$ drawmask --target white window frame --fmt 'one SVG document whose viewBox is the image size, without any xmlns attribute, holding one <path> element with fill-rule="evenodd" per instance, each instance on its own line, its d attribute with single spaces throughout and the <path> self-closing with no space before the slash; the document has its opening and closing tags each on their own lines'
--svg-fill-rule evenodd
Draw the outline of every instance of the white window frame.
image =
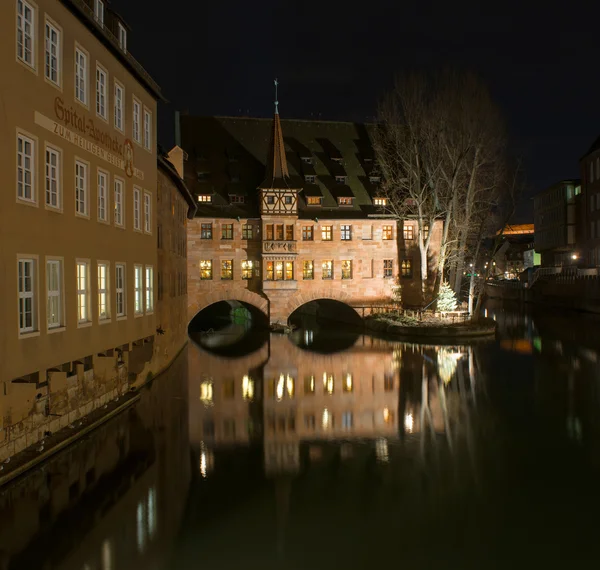
<svg viewBox="0 0 600 570">
<path fill-rule="evenodd" d="M 97 22 L 103 27 L 104 25 L 104 12 L 105 6 L 103 0 L 94 0 L 94 15 Z"/>
<path fill-rule="evenodd" d="M 46 310 L 47 329 L 50 331 L 64 327 L 63 298 L 63 260 L 58 258 L 46 258 L 46 293 L 47 297 Z M 51 316 L 52 312 L 51 308 L 51 304 L 55 304 L 57 319 L 51 322 Z M 52 284 L 50 279 L 51 273 L 56 269 L 56 284 Z"/>
<path fill-rule="evenodd" d="M 16 155 L 17 161 L 17 200 L 34 204 L 36 200 L 35 183 L 36 179 L 35 175 L 36 155 L 36 140 L 33 138 L 19 131 L 17 135 Z M 28 155 L 25 151 L 27 143 L 30 145 L 31 152 Z M 25 181 L 27 173 L 29 176 L 29 185 Z M 29 188 L 29 192 L 30 196 L 27 196 L 26 188 Z M 19 148 L 21 143 L 22 149 Z"/>
<path fill-rule="evenodd" d="M 151 314 L 154 310 L 154 277 L 153 266 L 148 266 L 148 264 L 145 268 L 145 310 L 146 314 Z"/>
<path fill-rule="evenodd" d="M 144 203 L 144 232 L 148 234 L 152 234 L 152 196 L 150 192 L 144 191 L 144 197 L 143 195 Z"/>
<path fill-rule="evenodd" d="M 108 122 L 108 84 L 109 76 L 107 70 L 97 63 L 96 68 L 96 115 Z"/>
<path fill-rule="evenodd" d="M 132 117 L 132 136 L 134 141 L 141 145 L 142 141 L 141 121 L 141 117 L 142 105 L 140 101 L 133 96 Z"/>
<path fill-rule="evenodd" d="M 98 305 L 98 318 L 99 322 L 106 322 L 111 320 L 110 301 L 110 263 L 106 261 L 98 261 L 97 266 Z"/>
<path fill-rule="evenodd" d="M 60 87 L 62 83 L 62 52 L 61 29 L 46 17 L 44 29 L 44 75 L 46 80 L 53 85 Z M 56 79 L 52 78 L 53 72 L 53 62 L 55 66 Z M 52 42 L 52 32 L 56 37 L 56 42 Z"/>
<path fill-rule="evenodd" d="M 76 259 L 76 287 L 77 309 L 77 317 L 78 327 L 85 326 L 91 323 L 90 289 L 90 260 Z"/>
<path fill-rule="evenodd" d="M 134 186 L 133 191 L 133 229 L 136 231 L 141 231 L 141 189 Z"/>
<path fill-rule="evenodd" d="M 19 335 L 26 335 L 37 331 L 37 305 L 36 300 L 37 282 L 37 259 L 33 256 L 20 256 L 17 261 L 18 302 L 17 306 L 18 314 L 18 327 Z M 22 321 L 24 321 L 26 312 L 25 307 L 28 299 L 30 300 L 31 324 L 22 326 Z M 30 278 L 29 290 L 25 285 L 25 267 L 29 267 L 30 273 L 29 280 Z"/>
<path fill-rule="evenodd" d="M 143 266 L 135 263 L 134 268 L 134 315 L 138 317 L 143 315 L 143 282 L 144 278 L 143 271 Z"/>
<path fill-rule="evenodd" d="M 33 70 L 36 70 L 36 29 L 37 7 L 25 0 L 16 0 L 16 52 L 17 60 Z M 26 9 L 28 9 L 30 14 L 30 19 L 26 18 Z M 29 42 L 30 47 L 27 51 L 27 39 Z"/>
<path fill-rule="evenodd" d="M 113 186 L 114 190 L 114 220 L 115 226 L 121 227 L 125 227 L 125 202 L 124 198 L 125 180 L 115 177 Z"/>
<path fill-rule="evenodd" d="M 126 54 L 127 52 L 127 32 L 124 26 L 119 22 L 117 24 L 118 32 L 118 36 L 119 46 Z"/>
<path fill-rule="evenodd" d="M 125 116 L 124 109 L 124 103 L 125 91 L 124 86 L 115 80 L 114 83 L 114 124 L 115 128 L 124 133 Z"/>
<path fill-rule="evenodd" d="M 47 208 L 55 210 L 62 210 L 62 151 L 46 143 L 44 155 L 44 182 L 45 204 Z M 49 157 L 55 157 L 56 163 L 55 166 L 49 161 Z M 52 198 L 57 202 L 54 205 Z"/>
<path fill-rule="evenodd" d="M 88 163 L 76 158 L 75 163 L 75 216 L 89 217 L 89 163 Z M 83 177 L 80 175 L 83 170 Z"/>
<path fill-rule="evenodd" d="M 151 111 L 144 107 L 143 114 L 143 145 L 145 149 L 151 151 L 152 147 L 152 115 Z"/>
<path fill-rule="evenodd" d="M 127 310 L 126 265 L 125 263 L 115 263 L 115 299 L 116 315 L 117 319 L 126 318 Z"/>
<path fill-rule="evenodd" d="M 108 214 L 109 206 L 108 190 L 109 184 L 109 172 L 98 168 L 97 173 L 97 220 L 105 223 L 109 222 Z"/>
<path fill-rule="evenodd" d="M 88 94 L 89 56 L 83 49 L 77 46 L 75 50 L 74 75 L 75 100 L 82 104 L 83 106 L 88 107 Z"/>
</svg>

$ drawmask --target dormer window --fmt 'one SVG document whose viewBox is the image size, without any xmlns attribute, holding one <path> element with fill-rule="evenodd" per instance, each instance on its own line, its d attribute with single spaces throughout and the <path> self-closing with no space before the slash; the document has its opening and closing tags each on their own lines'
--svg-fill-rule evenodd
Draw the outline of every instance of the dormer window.
<svg viewBox="0 0 600 570">
<path fill-rule="evenodd" d="M 305 175 L 305 182 L 308 184 L 314 184 L 316 180 L 316 179 L 315 175 L 311 175 L 313 174 L 309 175 Z"/>
<path fill-rule="evenodd" d="M 212 195 L 200 194 L 202 195 L 198 195 L 198 202 L 205 203 L 211 203 L 212 201 Z"/>
<path fill-rule="evenodd" d="M 374 205 L 377 206 L 386 206 L 387 204 L 387 199 L 385 198 L 374 198 L 373 201 Z"/>
<path fill-rule="evenodd" d="M 307 205 L 310 206 L 321 206 L 322 202 L 322 197 L 318 197 L 311 196 L 307 197 Z"/>
<path fill-rule="evenodd" d="M 231 195 L 229 196 L 230 200 L 230 203 L 233 204 L 242 204 L 245 202 L 245 198 L 244 196 L 236 195 Z"/>
<path fill-rule="evenodd" d="M 351 197 L 339 197 L 338 200 L 338 205 L 341 206 L 352 206 L 353 204 L 353 198 Z"/>
<path fill-rule="evenodd" d="M 347 177 L 342 175 L 339 175 L 335 177 L 335 179 L 337 184 L 346 184 L 347 182 Z"/>
<path fill-rule="evenodd" d="M 127 33 L 125 28 L 120 22 L 116 25 L 118 25 L 118 33 L 119 45 L 121 49 L 125 52 L 127 52 Z"/>
<path fill-rule="evenodd" d="M 380 176 L 372 175 L 374 176 L 369 176 L 369 181 L 372 183 L 379 183 L 381 180 Z"/>
<path fill-rule="evenodd" d="M 310 156 L 302 156 L 301 159 L 302 162 L 309 165 L 312 165 L 312 157 Z"/>
<path fill-rule="evenodd" d="M 343 164 L 343 159 L 342 157 L 332 156 L 331 159 L 333 161 L 340 165 Z"/>
<path fill-rule="evenodd" d="M 104 4 L 103 0 L 95 0 L 94 5 L 94 15 L 97 22 L 102 26 L 103 26 L 104 20 Z"/>
</svg>

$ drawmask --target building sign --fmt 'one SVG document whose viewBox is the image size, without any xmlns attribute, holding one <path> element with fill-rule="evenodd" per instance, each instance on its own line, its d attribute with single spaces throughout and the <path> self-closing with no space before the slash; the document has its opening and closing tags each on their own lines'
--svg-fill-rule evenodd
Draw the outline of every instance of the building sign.
<svg viewBox="0 0 600 570">
<path fill-rule="evenodd" d="M 115 167 L 124 171 L 127 177 L 135 177 L 144 181 L 144 172 L 134 167 L 134 151 L 132 142 L 127 138 L 122 142 L 116 137 L 98 127 L 91 118 L 86 120 L 84 116 L 77 113 L 74 108 L 67 108 L 60 97 L 56 97 L 54 108 L 58 121 L 47 117 L 35 110 L 35 123 L 48 130 L 70 143 L 75 145 L 94 155 Z"/>
<path fill-rule="evenodd" d="M 296 252 L 296 242 L 290 241 L 263 241 L 263 253 L 286 252 Z"/>
</svg>

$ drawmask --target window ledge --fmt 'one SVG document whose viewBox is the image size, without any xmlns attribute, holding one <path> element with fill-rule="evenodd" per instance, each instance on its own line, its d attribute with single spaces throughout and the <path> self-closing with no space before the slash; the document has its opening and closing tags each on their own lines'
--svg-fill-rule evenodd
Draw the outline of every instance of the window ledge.
<svg viewBox="0 0 600 570">
<path fill-rule="evenodd" d="M 127 315 L 123 315 L 121 316 L 117 316 L 116 321 L 118 322 L 120 321 L 124 321 L 128 319 Z"/>
<path fill-rule="evenodd" d="M 63 214 L 63 208 L 61 207 L 57 207 L 46 204 L 45 205 L 45 209 L 48 211 L 53 212 L 59 214 Z"/>
<path fill-rule="evenodd" d="M 37 200 L 30 200 L 18 197 L 17 198 L 17 203 L 18 203 L 26 206 L 38 208 L 38 204 Z"/>
<path fill-rule="evenodd" d="M 92 321 L 87 321 L 83 322 L 78 322 L 77 328 L 87 328 L 92 326 Z"/>
<path fill-rule="evenodd" d="M 57 327 L 50 328 L 47 330 L 47 334 L 53 334 L 63 332 L 66 330 L 66 326 L 61 326 Z"/>
<path fill-rule="evenodd" d="M 144 313 L 142 312 L 140 313 L 134 313 L 134 318 L 140 318 L 144 316 Z"/>
<path fill-rule="evenodd" d="M 32 338 L 40 336 L 40 331 L 33 331 L 29 332 L 19 333 L 19 338 L 22 339 Z"/>
<path fill-rule="evenodd" d="M 153 315 L 154 313 L 153 309 L 152 311 L 146 311 L 145 315 Z"/>
<path fill-rule="evenodd" d="M 99 324 L 101 325 L 110 324 L 112 322 L 111 318 L 105 318 L 103 319 L 99 319 Z"/>
<path fill-rule="evenodd" d="M 75 217 L 84 219 L 89 220 L 90 220 L 90 215 L 88 214 L 84 214 L 77 212 L 75 212 Z"/>
</svg>

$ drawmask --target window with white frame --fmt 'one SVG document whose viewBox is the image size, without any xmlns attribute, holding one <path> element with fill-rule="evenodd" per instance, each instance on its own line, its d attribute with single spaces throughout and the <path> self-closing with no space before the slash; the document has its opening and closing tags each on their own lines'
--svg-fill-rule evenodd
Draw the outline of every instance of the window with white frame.
<svg viewBox="0 0 600 570">
<path fill-rule="evenodd" d="M 17 139 L 17 195 L 19 199 L 35 202 L 34 187 L 34 141 L 31 139 L 19 133 Z"/>
<path fill-rule="evenodd" d="M 149 110 L 144 109 L 144 139 L 143 143 L 145 148 L 149 150 L 151 149 L 151 130 L 152 116 Z"/>
<path fill-rule="evenodd" d="M 89 267 L 87 262 L 81 261 L 77 261 L 76 266 L 77 292 L 77 316 L 79 324 L 87 322 L 90 320 L 90 308 L 89 299 L 90 295 L 89 290 Z"/>
<path fill-rule="evenodd" d="M 103 0 L 95 0 L 94 5 L 94 15 L 96 20 L 99 24 L 103 25 L 104 21 L 104 4 Z"/>
<path fill-rule="evenodd" d="M 114 221 L 115 225 L 119 226 L 123 226 L 124 222 L 124 209 L 123 192 L 124 184 L 122 180 L 115 178 L 114 183 Z"/>
<path fill-rule="evenodd" d="M 60 152 L 50 147 L 46 147 L 45 156 L 45 201 L 46 205 L 57 209 L 61 207 L 60 168 Z"/>
<path fill-rule="evenodd" d="M 148 192 L 144 192 L 144 231 L 147 233 L 151 233 L 151 222 L 152 224 L 151 215 L 151 194 Z"/>
<path fill-rule="evenodd" d="M 133 124 L 132 131 L 133 138 L 136 142 L 141 143 L 141 131 L 140 127 L 141 113 L 141 106 L 139 102 L 134 97 L 133 102 L 133 118 L 132 116 Z"/>
<path fill-rule="evenodd" d="M 17 58 L 31 67 L 35 67 L 35 9 L 27 2 L 23 0 L 17 0 Z"/>
<path fill-rule="evenodd" d="M 108 174 L 104 171 L 98 169 L 97 184 L 98 212 L 98 220 L 106 222 L 108 221 L 108 206 L 107 202 L 108 182 Z"/>
<path fill-rule="evenodd" d="M 75 98 L 85 105 L 87 105 L 87 56 L 84 52 L 77 48 L 75 51 Z"/>
<path fill-rule="evenodd" d="M 125 28 L 119 21 L 118 26 L 118 33 L 119 45 L 122 50 L 126 52 L 127 50 L 127 33 Z"/>
<path fill-rule="evenodd" d="M 98 67 L 96 69 L 96 111 L 97 115 L 107 120 L 107 107 L 106 103 L 107 99 L 107 73 L 102 68 Z"/>
<path fill-rule="evenodd" d="M 134 312 L 139 315 L 143 313 L 143 300 L 142 296 L 143 290 L 143 284 L 142 265 L 134 265 Z"/>
<path fill-rule="evenodd" d="M 141 193 L 139 188 L 134 187 L 133 196 L 133 225 L 135 230 L 141 230 Z"/>
<path fill-rule="evenodd" d="M 47 328 L 50 329 L 60 327 L 62 324 L 62 264 L 60 260 L 47 260 L 46 265 L 47 297 Z"/>
<path fill-rule="evenodd" d="M 124 317 L 126 314 L 126 279 L 125 264 L 115 264 L 115 286 L 116 308 L 116 313 L 117 317 Z"/>
<path fill-rule="evenodd" d="M 154 307 L 153 284 L 153 266 L 146 266 L 145 271 L 145 290 L 146 294 L 145 303 L 145 309 L 146 313 L 151 313 Z"/>
<path fill-rule="evenodd" d="M 124 102 L 124 89 L 119 83 L 115 82 L 114 87 L 114 123 L 116 128 L 123 131 L 124 117 L 123 100 Z"/>
<path fill-rule="evenodd" d="M 45 77 L 54 84 L 59 85 L 60 83 L 60 33 L 58 29 L 46 20 L 45 27 Z"/>
<path fill-rule="evenodd" d="M 18 259 L 18 292 L 19 314 L 19 329 L 20 333 L 27 333 L 35 330 L 35 286 L 34 279 L 35 261 L 32 259 Z"/>
<path fill-rule="evenodd" d="M 97 269 L 98 283 L 98 316 L 99 320 L 108 320 L 110 316 L 109 280 L 109 268 L 108 263 L 100 262 Z"/>
<path fill-rule="evenodd" d="M 76 161 L 75 166 L 75 188 L 76 208 L 76 212 L 82 215 L 88 215 L 88 205 L 87 200 L 88 196 L 87 189 L 88 186 L 87 181 L 87 165 L 79 161 Z"/>
</svg>

